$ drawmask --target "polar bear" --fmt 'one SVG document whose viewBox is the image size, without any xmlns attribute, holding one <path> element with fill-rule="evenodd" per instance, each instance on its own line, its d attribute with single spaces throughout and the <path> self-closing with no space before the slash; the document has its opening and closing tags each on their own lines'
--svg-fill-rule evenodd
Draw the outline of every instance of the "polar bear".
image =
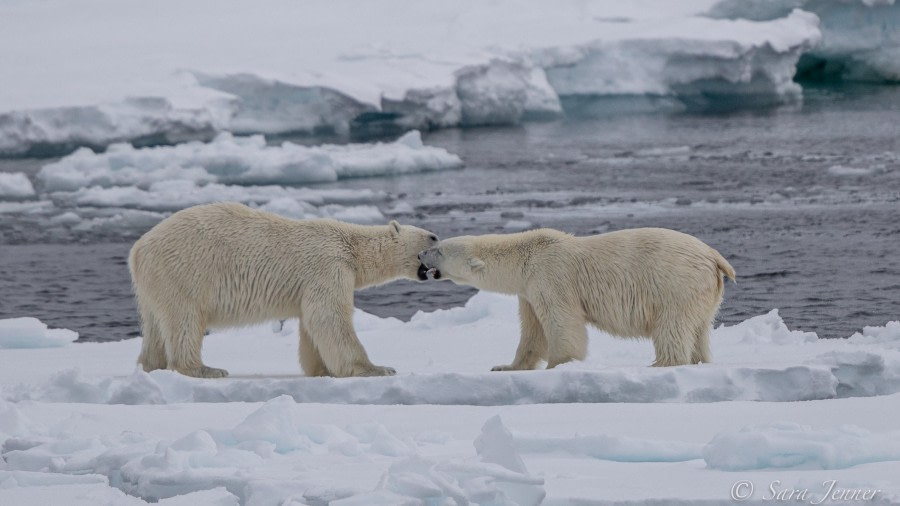
<svg viewBox="0 0 900 506">
<path fill-rule="evenodd" d="M 355 333 L 352 321 L 354 290 L 400 278 L 425 279 L 416 253 L 439 242 L 437 236 L 429 231 L 391 221 L 387 226 L 360 226 L 332 220 L 293 220 L 235 203 L 217 203 L 187 208 L 163 220 L 138 240 L 130 251 L 129 264 L 143 332 L 142 348 L 138 361 L 146 371 L 168 368 L 193 377 L 225 377 L 228 371 L 203 365 L 201 358 L 202 339 L 207 329 L 260 323 L 267 320 L 300 317 L 299 362 L 308 376 L 334 376 L 338 377 L 394 375 L 392 368 L 373 365 Z"/>
<path fill-rule="evenodd" d="M 493 367 L 494 371 L 535 369 L 540 360 L 546 360 L 548 369 L 575 359 L 584 360 L 588 349 L 586 323 L 618 337 L 651 337 L 655 350 L 655 366 L 669 366 L 710 362 L 709 333 L 723 296 L 723 275 L 735 280 L 735 271 L 717 251 L 690 235 L 662 228 L 639 228 L 579 238 L 550 228 L 505 235 L 464 236 L 447 239 L 420 253 L 421 268 L 437 279 L 447 279 L 484 290 L 518 295 L 521 330 L 520 342 L 512 364 Z"/>
</svg>

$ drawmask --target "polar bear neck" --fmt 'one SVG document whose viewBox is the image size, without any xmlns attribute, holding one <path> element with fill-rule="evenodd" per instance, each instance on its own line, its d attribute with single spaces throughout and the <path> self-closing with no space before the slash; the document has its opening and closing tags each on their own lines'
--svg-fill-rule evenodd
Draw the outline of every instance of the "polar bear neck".
<svg viewBox="0 0 900 506">
<path fill-rule="evenodd" d="M 391 234 L 388 226 L 354 226 L 346 237 L 351 255 L 354 257 L 355 283 L 356 289 L 385 283 L 404 276 L 405 253 L 401 243 L 395 240 Z"/>
<path fill-rule="evenodd" d="M 468 283 L 477 288 L 500 293 L 520 295 L 524 293 L 526 280 L 524 274 L 527 270 L 527 266 L 533 253 L 549 244 L 557 242 L 568 235 L 556 231 L 541 229 L 513 234 L 491 235 L 480 236 L 469 242 L 468 254 L 481 260 L 485 265 L 484 269 L 474 273 Z"/>
</svg>

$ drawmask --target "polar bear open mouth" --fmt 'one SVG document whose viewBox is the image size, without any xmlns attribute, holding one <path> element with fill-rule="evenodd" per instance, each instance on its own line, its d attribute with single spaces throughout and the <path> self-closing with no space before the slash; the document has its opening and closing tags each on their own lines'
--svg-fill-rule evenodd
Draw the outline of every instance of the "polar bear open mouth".
<svg viewBox="0 0 900 506">
<path fill-rule="evenodd" d="M 441 275 L 440 271 L 436 268 L 432 267 L 432 268 L 427 267 L 424 263 L 420 263 L 417 273 L 418 279 L 424 281 L 430 279 L 440 279 Z"/>
</svg>

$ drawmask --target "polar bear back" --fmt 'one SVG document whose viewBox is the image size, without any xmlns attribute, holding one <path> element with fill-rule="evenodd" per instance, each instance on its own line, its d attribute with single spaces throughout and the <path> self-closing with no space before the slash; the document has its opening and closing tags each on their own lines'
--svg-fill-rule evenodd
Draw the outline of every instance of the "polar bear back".
<svg viewBox="0 0 900 506">
<path fill-rule="evenodd" d="M 586 237 L 566 237 L 558 251 L 548 250 L 547 254 L 569 256 L 567 272 L 545 273 L 553 278 L 564 279 L 575 286 L 586 317 L 594 324 L 601 324 L 605 330 L 618 335 L 635 337 L 647 335 L 664 320 L 675 317 L 695 319 L 698 325 L 710 321 L 717 311 L 722 298 L 723 286 L 722 274 L 734 277 L 732 268 L 717 251 L 695 237 L 672 230 L 657 228 L 639 228 Z M 543 265 L 559 265 L 558 260 Z M 553 282 L 551 278 L 541 282 Z"/>
<path fill-rule="evenodd" d="M 349 264 L 352 253 L 345 224 L 332 220 L 293 220 L 254 210 L 239 204 L 225 203 L 196 207 L 176 213 L 138 241 L 133 248 L 130 261 L 139 298 L 154 306 L 189 300 L 209 317 L 208 326 L 242 325 L 270 319 L 295 317 L 307 280 L 323 278 L 297 274 L 299 270 L 330 269 Z M 154 261 L 142 261 L 152 257 Z"/>
</svg>

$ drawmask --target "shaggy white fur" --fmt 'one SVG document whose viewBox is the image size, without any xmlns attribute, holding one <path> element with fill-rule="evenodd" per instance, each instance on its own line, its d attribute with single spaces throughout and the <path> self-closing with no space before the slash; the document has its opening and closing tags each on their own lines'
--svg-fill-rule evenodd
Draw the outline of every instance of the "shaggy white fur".
<svg viewBox="0 0 900 506">
<path fill-rule="evenodd" d="M 425 268 L 431 269 L 435 276 L 490 291 L 518 295 L 521 324 L 521 340 L 513 362 L 493 370 L 534 369 L 540 360 L 546 360 L 548 369 L 574 359 L 584 359 L 587 352 L 586 323 L 619 337 L 651 337 L 655 348 L 657 367 L 710 362 L 709 333 L 723 296 L 723 275 L 735 280 L 734 269 L 717 251 L 692 236 L 667 229 L 645 228 L 620 231 L 588 237 L 576 237 L 556 230 L 546 229 L 503 235 L 464 236 L 447 239 L 418 255 Z"/>
<path fill-rule="evenodd" d="M 300 363 L 307 376 L 367 376 L 395 374 L 392 368 L 373 365 L 355 334 L 352 321 L 354 290 L 403 277 L 417 279 L 417 252 L 437 243 L 437 237 L 429 231 L 392 222 L 384 226 L 361 226 L 330 220 L 293 220 L 233 203 L 218 203 L 187 208 L 162 221 L 137 241 L 130 252 L 129 263 L 143 330 L 143 347 L 138 361 L 146 371 L 167 368 L 195 377 L 224 377 L 227 371 L 206 366 L 201 361 L 202 340 L 207 328 L 247 325 L 273 319 L 300 318 Z"/>
</svg>

